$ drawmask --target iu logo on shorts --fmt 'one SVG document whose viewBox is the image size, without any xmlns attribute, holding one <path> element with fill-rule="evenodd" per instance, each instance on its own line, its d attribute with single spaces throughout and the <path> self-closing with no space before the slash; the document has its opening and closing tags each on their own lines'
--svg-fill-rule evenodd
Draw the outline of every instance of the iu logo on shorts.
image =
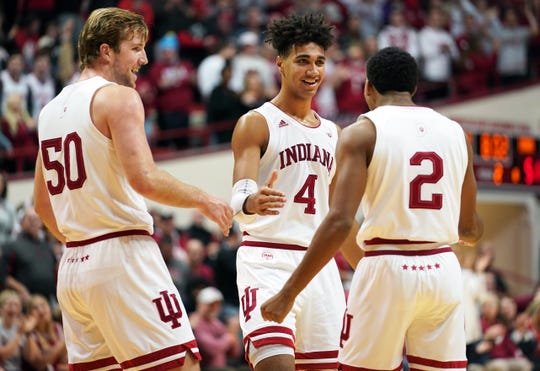
<svg viewBox="0 0 540 371">
<path fill-rule="evenodd" d="M 156 305 L 160 318 L 164 322 L 171 322 L 172 329 L 182 326 L 179 320 L 183 315 L 179 301 L 175 293 L 170 293 L 166 290 L 160 292 L 161 297 L 156 298 L 151 301 Z"/>
<path fill-rule="evenodd" d="M 241 299 L 241 303 L 244 317 L 244 320 L 247 322 L 250 318 L 251 320 L 251 312 L 256 309 L 256 302 L 257 304 L 256 296 L 256 292 L 259 288 L 252 288 L 249 286 L 244 289 L 244 294 Z"/>
</svg>

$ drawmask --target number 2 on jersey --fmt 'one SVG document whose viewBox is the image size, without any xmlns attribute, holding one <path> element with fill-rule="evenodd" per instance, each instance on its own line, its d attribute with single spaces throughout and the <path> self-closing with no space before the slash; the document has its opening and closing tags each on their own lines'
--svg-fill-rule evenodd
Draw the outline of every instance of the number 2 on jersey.
<svg viewBox="0 0 540 371">
<path fill-rule="evenodd" d="M 421 188 L 423 184 L 435 184 L 443 177 L 443 160 L 436 152 L 416 152 L 410 159 L 410 165 L 416 166 L 420 166 L 424 160 L 430 161 L 432 164 L 432 172 L 429 174 L 419 174 L 410 182 L 409 189 L 410 190 L 409 197 L 409 207 L 419 209 L 442 209 L 443 195 L 439 193 L 433 193 L 430 200 L 422 200 Z"/>
<path fill-rule="evenodd" d="M 309 214 L 316 214 L 315 202 L 316 204 L 315 191 L 315 183 L 318 177 L 318 176 L 314 174 L 310 174 L 299 191 L 294 197 L 294 203 L 305 203 L 306 205 L 305 210 L 304 208 L 304 213 Z"/>
</svg>

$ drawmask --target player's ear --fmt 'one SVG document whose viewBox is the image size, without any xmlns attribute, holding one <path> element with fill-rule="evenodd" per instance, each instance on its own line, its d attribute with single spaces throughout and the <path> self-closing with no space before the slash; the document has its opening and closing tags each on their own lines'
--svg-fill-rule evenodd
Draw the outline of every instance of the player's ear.
<svg viewBox="0 0 540 371">
<path fill-rule="evenodd" d="M 276 66 L 277 66 L 279 71 L 282 72 L 283 57 L 282 59 L 282 57 L 278 55 L 276 58 Z"/>
</svg>

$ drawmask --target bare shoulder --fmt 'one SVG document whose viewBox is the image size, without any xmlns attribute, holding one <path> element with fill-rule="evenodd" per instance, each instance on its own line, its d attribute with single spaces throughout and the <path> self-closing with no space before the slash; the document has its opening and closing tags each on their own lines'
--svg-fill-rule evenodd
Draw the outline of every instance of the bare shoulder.
<svg viewBox="0 0 540 371">
<path fill-rule="evenodd" d="M 372 121 L 366 117 L 360 117 L 357 121 L 344 128 L 341 135 L 341 141 L 346 145 L 350 145 L 357 148 L 373 148 L 376 138 L 376 130 L 374 125 Z"/>
<path fill-rule="evenodd" d="M 117 110 L 129 112 L 132 109 L 143 105 L 139 94 L 134 88 L 114 84 L 108 85 L 101 88 L 95 93 L 93 103 L 94 101 L 94 107 L 104 105 L 109 110 Z"/>
<path fill-rule="evenodd" d="M 265 147 L 268 141 L 269 136 L 269 132 L 265 117 L 261 114 L 255 111 L 251 110 L 240 117 L 237 122 L 232 137 L 232 147 L 236 149 L 238 145 L 243 146 L 256 144 L 261 147 Z"/>
</svg>

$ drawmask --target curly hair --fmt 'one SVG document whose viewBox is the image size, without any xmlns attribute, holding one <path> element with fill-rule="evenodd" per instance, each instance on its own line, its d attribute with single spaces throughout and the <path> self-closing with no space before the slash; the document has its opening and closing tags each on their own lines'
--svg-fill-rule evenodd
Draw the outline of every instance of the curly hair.
<svg viewBox="0 0 540 371">
<path fill-rule="evenodd" d="M 326 23 L 322 14 L 318 13 L 314 14 L 298 15 L 294 14 L 285 18 L 279 18 L 273 21 L 269 24 L 265 33 L 265 42 L 270 43 L 280 56 L 287 56 L 295 45 L 304 45 L 312 42 L 320 46 L 326 51 L 334 42 L 333 26 Z"/>
<path fill-rule="evenodd" d="M 407 52 L 396 47 L 387 47 L 380 50 L 367 61 L 367 78 L 380 94 L 384 94 L 390 91 L 403 92 L 408 92 L 412 94 L 415 90 L 418 80 L 418 67 L 414 58 Z"/>
</svg>

